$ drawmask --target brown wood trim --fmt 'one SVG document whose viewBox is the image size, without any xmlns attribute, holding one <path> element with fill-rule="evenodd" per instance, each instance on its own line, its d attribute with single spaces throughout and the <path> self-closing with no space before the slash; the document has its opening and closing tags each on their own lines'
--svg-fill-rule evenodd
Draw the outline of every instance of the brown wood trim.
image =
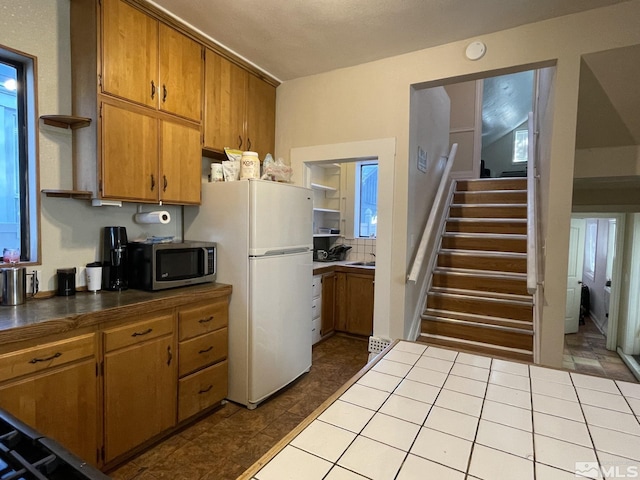
<svg viewBox="0 0 640 480">
<path fill-rule="evenodd" d="M 98 94 L 98 104 L 110 104 L 126 110 L 148 116 L 159 120 L 166 121 L 190 127 L 201 129 L 201 122 L 188 119 L 161 111 L 150 107 L 145 106 L 108 94 Z M 100 105 L 97 110 L 100 111 Z"/>
<path fill-rule="evenodd" d="M 244 69 L 272 86 L 277 87 L 281 84 L 279 81 L 240 57 L 228 51 L 207 37 L 193 30 L 176 17 L 172 16 L 143 0 L 124 0 L 125 2 L 134 6 L 145 13 L 159 20 L 206 47 L 211 49 L 228 60 Z"/>
<path fill-rule="evenodd" d="M 347 390 L 354 384 L 382 359 L 386 353 L 394 347 L 400 340 L 395 340 L 371 361 L 367 364 L 348 381 L 326 400 L 296 427 L 277 443 L 255 463 L 236 480 L 249 480 L 265 465 L 274 457 L 303 430 L 319 416 Z"/>
</svg>

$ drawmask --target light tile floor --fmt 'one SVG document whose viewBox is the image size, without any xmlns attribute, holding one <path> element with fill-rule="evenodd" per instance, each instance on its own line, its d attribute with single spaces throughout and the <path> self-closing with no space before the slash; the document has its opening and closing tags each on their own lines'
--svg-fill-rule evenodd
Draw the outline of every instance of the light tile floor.
<svg viewBox="0 0 640 480">
<path fill-rule="evenodd" d="M 632 478 L 640 473 L 640 384 L 494 359 L 408 342 L 401 342 L 312 422 L 254 476 L 254 480 L 394 480 L 442 479 L 521 480 L 559 480 L 575 478 Z"/>
</svg>

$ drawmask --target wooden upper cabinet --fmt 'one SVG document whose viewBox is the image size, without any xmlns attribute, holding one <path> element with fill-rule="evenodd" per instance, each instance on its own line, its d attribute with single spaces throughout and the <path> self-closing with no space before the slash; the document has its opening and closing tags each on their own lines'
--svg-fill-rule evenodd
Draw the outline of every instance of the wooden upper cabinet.
<svg viewBox="0 0 640 480">
<path fill-rule="evenodd" d="M 167 203 L 200 204 L 201 182 L 201 162 L 200 129 L 163 120 L 161 124 L 160 199 Z"/>
<path fill-rule="evenodd" d="M 204 126 L 204 148 L 221 151 L 226 147 L 243 150 L 257 151 L 262 161 L 267 153 L 274 153 L 276 88 L 272 86 L 211 50 L 207 49 L 205 57 L 205 103 Z"/>
<path fill-rule="evenodd" d="M 161 23 L 159 27 L 160 65 L 159 106 L 160 110 L 200 122 L 202 115 L 202 94 L 203 72 L 202 46 L 179 32 Z"/>
<path fill-rule="evenodd" d="M 264 160 L 267 153 L 274 154 L 275 128 L 276 88 L 253 75 L 248 74 L 248 84 L 246 129 L 247 149 L 258 152 L 260 160 Z"/>
<path fill-rule="evenodd" d="M 158 94 L 158 21 L 120 0 L 102 0 L 102 92 L 155 108 L 157 104 Z"/>
<path fill-rule="evenodd" d="M 205 104 L 204 127 L 204 147 L 222 151 L 226 147 L 237 149 L 244 148 L 245 96 L 248 73 L 236 65 L 211 50 L 207 49 L 205 55 Z"/>
<path fill-rule="evenodd" d="M 158 128 L 157 119 L 151 116 L 118 107 L 107 103 L 103 103 L 101 115 L 102 145 L 101 165 L 102 183 L 102 197 L 118 199 L 148 201 L 156 201 L 158 197 L 159 181 L 157 173 L 158 167 Z"/>
</svg>

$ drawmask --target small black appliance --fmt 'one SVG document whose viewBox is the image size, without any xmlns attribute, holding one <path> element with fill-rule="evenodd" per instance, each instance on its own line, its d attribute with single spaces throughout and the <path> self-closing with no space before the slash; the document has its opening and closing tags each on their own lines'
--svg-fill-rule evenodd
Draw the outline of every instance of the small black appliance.
<svg viewBox="0 0 640 480">
<path fill-rule="evenodd" d="M 126 228 L 121 226 L 110 226 L 104 228 L 102 258 L 103 258 L 102 283 L 102 288 L 115 291 L 124 290 L 128 288 L 127 274 L 128 242 Z"/>
</svg>

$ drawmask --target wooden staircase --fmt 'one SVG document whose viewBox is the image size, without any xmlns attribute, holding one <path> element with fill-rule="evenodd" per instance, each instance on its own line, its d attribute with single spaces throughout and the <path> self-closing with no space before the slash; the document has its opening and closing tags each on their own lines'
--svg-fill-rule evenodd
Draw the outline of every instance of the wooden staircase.
<svg viewBox="0 0 640 480">
<path fill-rule="evenodd" d="M 503 178 L 458 181 L 449 210 L 422 318 L 420 341 L 459 349 L 526 361 L 533 361 L 533 301 L 526 288 L 527 208 L 526 178 Z"/>
</svg>

